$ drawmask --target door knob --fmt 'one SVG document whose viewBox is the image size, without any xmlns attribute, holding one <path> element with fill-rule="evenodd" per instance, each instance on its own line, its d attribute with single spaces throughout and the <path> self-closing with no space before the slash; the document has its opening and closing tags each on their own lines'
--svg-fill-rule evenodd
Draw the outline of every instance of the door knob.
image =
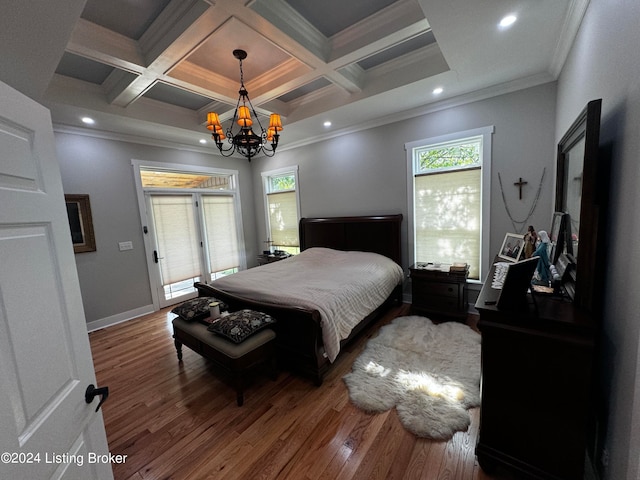
<svg viewBox="0 0 640 480">
<path fill-rule="evenodd" d="M 97 388 L 91 383 L 87 388 L 85 392 L 85 400 L 87 404 L 90 404 L 96 396 L 100 396 L 101 398 L 97 406 L 95 411 L 97 412 L 108 397 L 109 393 L 108 387 Z"/>
</svg>

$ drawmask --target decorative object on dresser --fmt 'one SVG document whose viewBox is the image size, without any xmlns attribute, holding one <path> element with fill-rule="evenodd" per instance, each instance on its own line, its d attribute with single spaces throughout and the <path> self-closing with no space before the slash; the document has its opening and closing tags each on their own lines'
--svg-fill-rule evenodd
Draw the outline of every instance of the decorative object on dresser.
<svg viewBox="0 0 640 480">
<path fill-rule="evenodd" d="M 519 261 L 522 256 L 524 249 L 524 235 L 512 233 L 506 233 L 498 257 L 504 261 L 513 262 Z"/>
<path fill-rule="evenodd" d="M 466 431 L 470 422 L 468 409 L 479 405 L 480 363 L 480 335 L 467 326 L 456 322 L 448 322 L 436 325 L 426 318 L 417 316 L 407 316 L 394 319 L 392 323 L 381 328 L 377 336 L 369 340 L 365 349 L 355 362 L 350 373 L 343 377 L 348 388 L 351 401 L 361 409 L 371 412 L 382 412 L 395 407 L 403 426 L 417 436 L 439 440 L 449 440 L 456 431 Z"/>
<path fill-rule="evenodd" d="M 447 317 L 462 320 L 466 319 L 468 309 L 467 278 L 469 274 L 469 266 L 465 263 L 458 263 L 451 265 L 446 265 L 427 263 L 416 263 L 410 267 L 410 275 L 412 282 L 412 313 L 440 317 Z"/>
<path fill-rule="evenodd" d="M 571 236 L 571 221 L 569 213 L 559 212 L 555 212 L 553 215 L 551 229 L 549 233 L 549 237 L 551 245 L 551 250 L 549 254 L 550 263 L 555 264 L 558 260 L 559 256 L 564 253 L 574 256 L 573 243 Z M 576 247 L 577 245 L 577 237 L 576 239 Z"/>
<path fill-rule="evenodd" d="M 538 185 L 536 194 L 533 200 L 530 208 L 526 216 L 520 220 L 515 219 L 509 206 L 509 202 L 507 201 L 500 172 L 498 172 L 498 179 L 503 203 L 507 214 L 515 232 L 521 233 L 528 224 L 535 211 L 539 201 L 544 183 L 546 168 L 543 168 L 540 180 Z M 519 182 L 514 182 L 514 186 L 518 187 L 519 191 L 519 200 L 522 201 L 522 187 L 528 183 L 519 176 Z"/>
</svg>

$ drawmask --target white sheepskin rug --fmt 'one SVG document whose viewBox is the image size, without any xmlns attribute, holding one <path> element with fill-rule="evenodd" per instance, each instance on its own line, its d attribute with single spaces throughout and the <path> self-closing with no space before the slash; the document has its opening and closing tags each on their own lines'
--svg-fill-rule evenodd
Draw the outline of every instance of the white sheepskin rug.
<svg viewBox="0 0 640 480">
<path fill-rule="evenodd" d="M 369 341 L 365 349 L 353 365 L 352 372 L 343 377 L 348 388 L 351 401 L 360 408 L 369 412 L 382 412 L 395 407 L 403 425 L 417 436 L 439 440 L 449 440 L 456 431 L 466 431 L 470 423 L 470 418 L 467 410 L 480 405 L 481 336 L 467 326 L 454 321 L 435 325 L 428 318 L 416 316 L 406 316 L 394 319 L 392 323 L 382 327 L 377 336 Z"/>
</svg>

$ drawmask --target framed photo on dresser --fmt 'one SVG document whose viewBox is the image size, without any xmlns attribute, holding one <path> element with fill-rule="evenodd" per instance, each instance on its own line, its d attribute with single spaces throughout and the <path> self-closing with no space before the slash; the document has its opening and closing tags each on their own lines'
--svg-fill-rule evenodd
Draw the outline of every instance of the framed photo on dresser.
<svg viewBox="0 0 640 480">
<path fill-rule="evenodd" d="M 505 261 L 512 262 L 518 262 L 522 258 L 524 243 L 524 236 L 520 234 L 510 233 L 506 233 L 506 234 L 499 252 L 498 257 Z"/>
</svg>

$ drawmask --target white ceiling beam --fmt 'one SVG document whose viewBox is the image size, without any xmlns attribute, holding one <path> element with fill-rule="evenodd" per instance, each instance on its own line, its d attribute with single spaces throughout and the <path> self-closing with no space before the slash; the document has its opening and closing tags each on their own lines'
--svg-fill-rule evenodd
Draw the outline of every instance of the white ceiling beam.
<svg viewBox="0 0 640 480">
<path fill-rule="evenodd" d="M 400 0 L 331 37 L 331 56 L 327 63 L 334 64 L 341 61 L 357 61 L 378 52 L 386 41 L 396 44 L 414 37 L 419 34 L 432 30 L 419 5 L 413 0 Z"/>
<path fill-rule="evenodd" d="M 430 31 L 430 26 L 426 19 L 422 19 L 397 31 L 393 31 L 383 37 L 377 34 L 375 39 L 371 39 L 370 43 L 365 43 L 361 46 L 357 48 L 343 49 L 344 54 L 341 56 L 335 56 L 328 64 L 329 68 L 336 69 L 349 65 L 367 58 L 380 52 Z"/>
<path fill-rule="evenodd" d="M 66 47 L 66 51 L 126 71 L 141 74 L 146 67 L 144 58 L 139 49 L 136 41 L 81 18 L 77 21 Z"/>
<path fill-rule="evenodd" d="M 125 107 L 137 99 L 208 37 L 224 21 L 210 8 L 203 8 L 202 2 L 190 2 L 187 9 L 174 7 L 181 2 L 174 1 L 168 12 L 160 16 L 141 40 L 149 53 L 146 58 L 154 57 L 152 61 L 146 65 L 139 43 L 84 20 L 80 20 L 77 34 L 68 45 L 67 50 L 139 75 L 128 83 L 124 80 L 128 77 L 120 76 L 117 81 L 110 82 L 110 88 L 107 93 L 109 99 L 116 105 Z M 159 45 L 152 45 L 150 39 L 155 39 L 166 48 L 160 52 Z M 161 36 L 158 32 L 164 32 L 166 36 Z M 195 14 L 200 15 L 193 21 Z"/>
<path fill-rule="evenodd" d="M 324 61 L 328 60 L 331 49 L 328 39 L 294 9 L 289 6 L 284 0 L 255 0 L 249 5 L 252 10 L 268 21 L 279 30 L 283 32 L 315 57 Z"/>
<path fill-rule="evenodd" d="M 191 43 L 194 37 L 205 37 L 211 32 L 209 22 L 203 22 L 201 18 L 209 8 L 208 4 L 199 0 L 172 0 L 162 11 L 149 28 L 144 32 L 139 41 L 141 50 L 150 64 L 168 50 L 172 44 L 188 32 L 187 42 Z"/>
</svg>

